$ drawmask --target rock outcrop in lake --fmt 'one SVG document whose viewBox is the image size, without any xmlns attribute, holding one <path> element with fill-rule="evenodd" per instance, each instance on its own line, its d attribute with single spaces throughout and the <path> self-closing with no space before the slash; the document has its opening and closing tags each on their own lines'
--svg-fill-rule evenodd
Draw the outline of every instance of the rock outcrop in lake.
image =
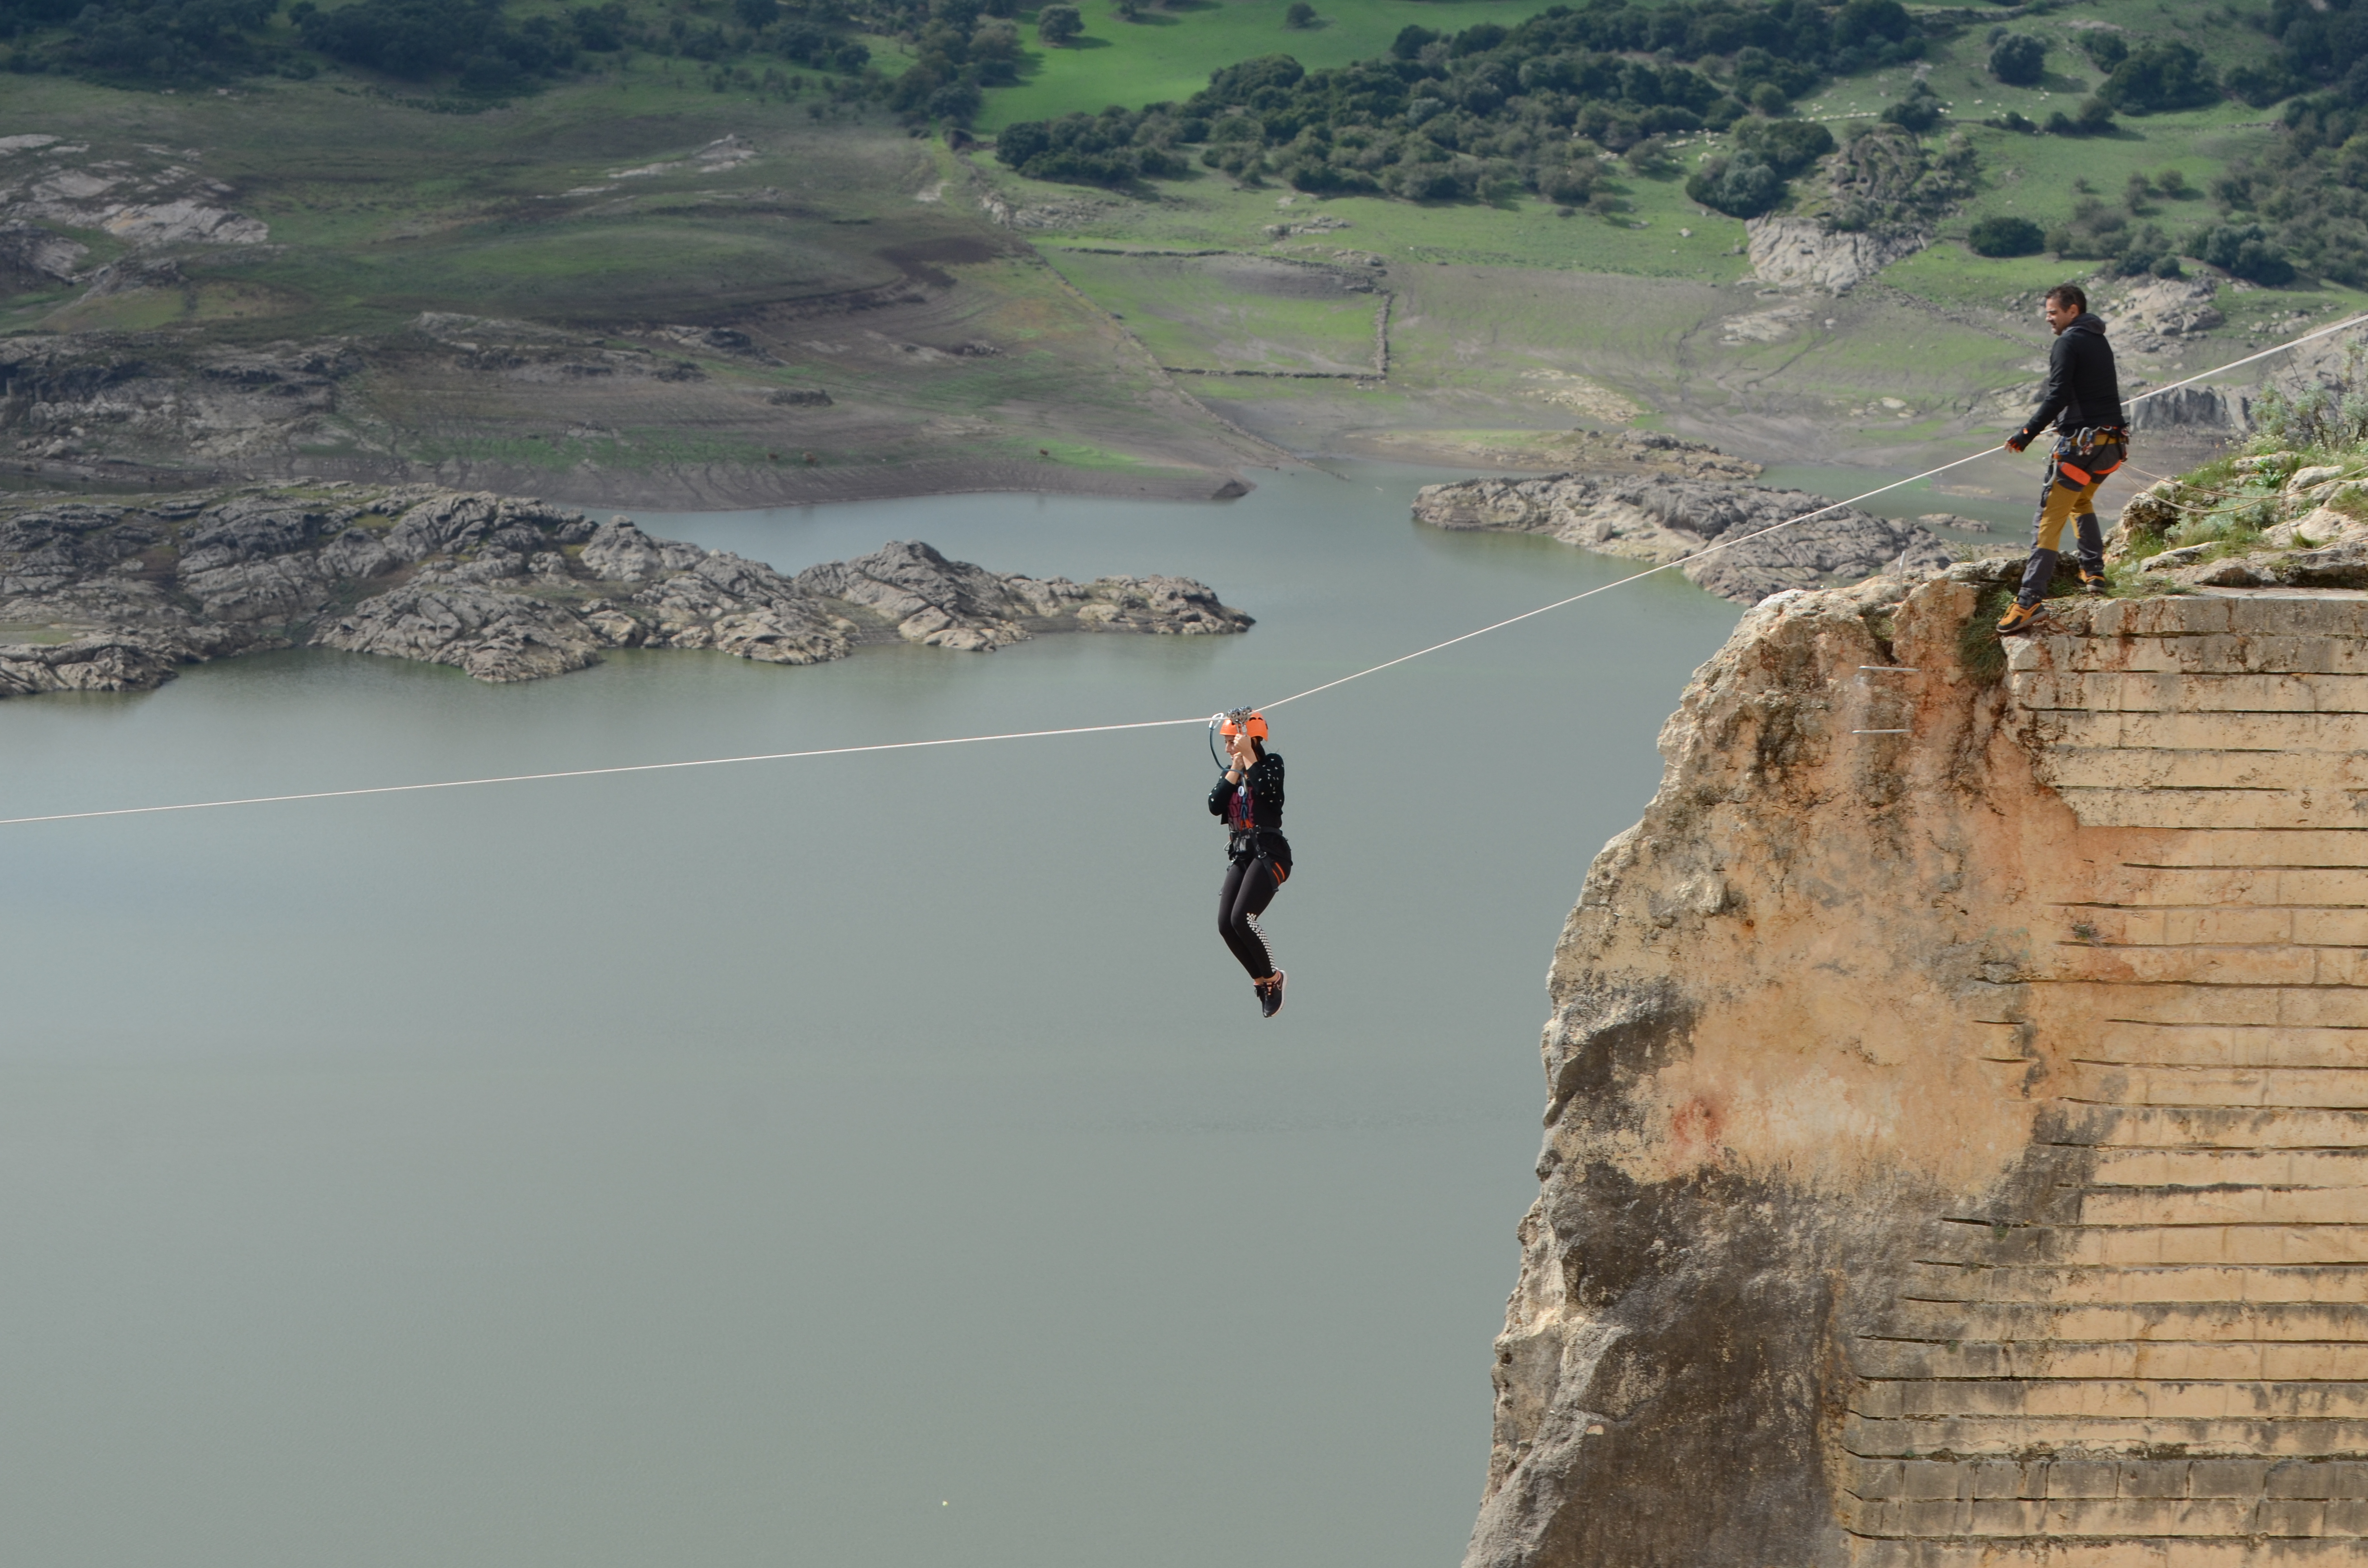
<svg viewBox="0 0 2368 1568">
<path fill-rule="evenodd" d="M 1663 730 L 1664 781 L 1641 820 L 1596 857 L 1552 962 L 1540 1197 L 1520 1225 L 1521 1268 L 1497 1347 L 1494 1454 L 1465 1568 L 2026 1568 L 2212 1563 L 2337 1568 L 2368 1551 L 2368 1085 L 2356 1043 L 2368 1024 L 2359 750 L 2368 684 L 2368 594 L 2333 590 L 2055 601 L 2053 629 L 2003 650 L 1988 631 L 2014 563 L 1969 561 L 1931 577 L 1778 597 L 1749 611 Z"/>
<path fill-rule="evenodd" d="M 1199 582 L 1171 576 L 1031 579 L 948 560 L 924 543 L 896 542 L 860 559 L 810 567 L 791 577 L 728 552 L 649 536 L 623 517 L 598 524 L 583 513 L 533 499 L 416 487 L 383 489 L 331 484 L 113 502 L 41 498 L 0 507 L 0 694 L 153 688 L 182 664 L 299 643 L 454 665 L 489 683 L 533 679 L 585 667 L 611 648 L 712 649 L 767 663 L 806 665 L 843 657 L 864 642 L 905 641 L 959 651 L 987 652 L 1044 632 L 1076 631 L 1191 635 L 1237 633 L 1252 623 Z"/>
<path fill-rule="evenodd" d="M 1490 528 L 1543 534 L 1591 551 L 1659 563 L 1691 558 L 1711 544 L 1729 546 L 1679 568 L 1683 574 L 1713 593 L 1749 605 L 1785 589 L 1855 582 L 1887 568 L 1928 569 L 1947 565 L 1952 558 L 1945 543 L 1920 527 L 1850 508 L 1839 508 L 1760 540 L 1731 543 L 1829 504 L 1827 498 L 1795 491 L 1709 481 L 1565 474 L 1529 480 L 1483 479 L 1427 486 L 1417 493 L 1412 510 L 1417 520 L 1450 529 Z"/>
</svg>

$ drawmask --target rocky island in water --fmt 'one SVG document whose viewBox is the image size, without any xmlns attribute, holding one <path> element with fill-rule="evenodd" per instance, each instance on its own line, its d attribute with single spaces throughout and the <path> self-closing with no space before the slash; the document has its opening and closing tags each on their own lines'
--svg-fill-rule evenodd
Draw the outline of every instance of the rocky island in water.
<svg viewBox="0 0 2368 1568">
<path fill-rule="evenodd" d="M 128 501 L 35 498 L 0 506 L 0 698 L 53 691 L 152 689 L 186 663 L 304 644 L 453 665 L 485 682 L 522 681 L 581 669 L 614 648 L 711 649 L 773 664 L 805 665 L 844 657 L 863 642 L 902 641 L 981 653 L 1052 631 L 1127 631 L 1173 635 L 1233 634 L 1253 624 L 1200 582 L 1171 576 L 1033 579 L 947 560 L 925 543 L 895 542 L 858 560 L 814 565 L 791 576 L 731 553 L 649 536 L 622 516 L 598 524 L 581 512 L 533 499 L 429 488 L 333 484 L 245 488 Z"/>
<path fill-rule="evenodd" d="M 1748 605 L 1785 590 L 1854 583 L 1886 570 L 1915 572 L 1946 567 L 1955 558 L 1945 542 L 1924 527 L 1833 504 L 1822 495 L 1697 475 L 1713 472 L 1706 463 L 1660 473 L 1565 473 L 1530 479 L 1481 479 L 1424 486 L 1412 506 L 1417 520 L 1449 529 L 1495 529 L 1540 533 L 1590 551 L 1658 563 L 1685 560 L 1681 574 L 1711 593 Z M 1821 507 L 1832 508 L 1763 539 L 1749 538 Z M 1660 437 L 1663 446 L 1716 457 L 1707 447 Z"/>
</svg>

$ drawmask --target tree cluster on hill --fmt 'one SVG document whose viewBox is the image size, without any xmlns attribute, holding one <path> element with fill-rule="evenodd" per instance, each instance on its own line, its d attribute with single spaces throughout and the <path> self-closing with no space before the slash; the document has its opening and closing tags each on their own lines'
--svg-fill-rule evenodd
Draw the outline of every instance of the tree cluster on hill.
<svg viewBox="0 0 2368 1568">
<path fill-rule="evenodd" d="M 2350 104 L 2332 92 L 2290 101 L 2283 115 L 2284 132 L 2257 156 L 2236 161 L 2213 191 L 2226 211 L 2226 227 L 2251 229 L 2265 250 L 2307 272 L 2355 287 L 2368 287 L 2368 106 Z"/>
<path fill-rule="evenodd" d="M 500 12 L 500 0 L 360 0 L 335 10 L 322 11 L 310 0 L 297 0 L 290 15 L 305 44 L 335 59 L 416 80 L 455 71 L 464 91 L 499 93 L 531 78 L 552 75 L 574 65 L 579 51 L 621 48 L 626 7 L 613 3 L 605 14 L 584 8 L 576 12 L 580 23 L 538 16 L 514 27 Z"/>
<path fill-rule="evenodd" d="M 936 120 L 967 127 L 979 110 L 984 88 L 1017 82 L 1023 47 L 1010 0 L 992 7 L 985 0 L 937 0 L 924 20 L 906 35 L 915 51 L 915 62 L 888 87 L 889 106 L 915 124 Z"/>
<path fill-rule="evenodd" d="M 2331 86 L 2340 101 L 2350 107 L 2368 106 L 2368 6 L 2349 0 L 2272 0 L 2267 28 L 2281 44 L 2280 66 L 2296 84 Z"/>
<path fill-rule="evenodd" d="M 1118 186 L 1144 178 L 1172 177 L 1186 172 L 1185 159 L 1171 149 L 1180 134 L 1176 120 L 1163 109 L 1137 112 L 1114 105 L 1099 115 L 1075 113 L 1055 120 L 1018 123 L 1003 130 L 996 142 L 998 160 L 1030 177 L 1074 183 Z"/>
<path fill-rule="evenodd" d="M 1777 116 L 1826 76 L 1916 59 L 1926 42 L 1918 22 L 1897 0 L 1685 0 L 1653 7 L 1595 0 L 1583 10 L 1560 5 L 1511 27 L 1485 22 L 1450 35 L 1415 25 L 1402 29 L 1386 56 L 1311 73 L 1286 54 L 1247 61 L 1212 74 L 1210 85 L 1181 105 L 1154 105 L 1132 117 L 1122 156 L 1114 143 L 1053 177 L 1120 184 L 1172 166 L 1178 146 L 1203 144 L 1202 164 L 1248 180 L 1273 174 L 1302 189 L 1446 200 L 1525 188 L 1559 202 L 1583 201 L 1600 174 L 1600 152 L 1622 153 L 1657 135 L 1734 127 L 1750 116 Z M 1056 149 L 1114 133 L 1108 115 L 1006 128 L 997 155 L 1025 174 L 1049 169 Z M 1780 141 L 1722 173 L 1720 190 L 1745 206 L 1781 199 L 1793 144 Z"/>
<path fill-rule="evenodd" d="M 857 75 L 870 65 L 870 49 L 850 34 L 860 19 L 836 0 L 734 0 L 720 21 L 677 3 L 636 10 L 620 0 L 513 21 L 499 0 L 363 0 L 326 9 L 313 0 L 296 0 L 287 14 L 303 48 L 342 62 L 409 81 L 449 79 L 479 97 L 509 92 L 625 50 L 711 63 L 772 56 L 804 68 Z M 154 85 L 277 71 L 290 77 L 313 74 L 312 58 L 263 37 L 281 0 L 0 0 L 0 38 L 17 40 L 6 62 L 17 72 L 53 70 L 106 80 Z M 928 92 L 960 76 L 968 92 L 936 101 L 939 116 L 967 119 L 978 85 L 1016 79 L 1018 28 L 1008 21 L 984 49 L 968 31 L 957 40 L 951 66 L 944 49 L 924 51 L 923 64 L 944 79 L 921 78 Z M 971 16 L 1012 8 L 1013 0 L 938 0 L 937 12 Z M 924 6 L 922 31 L 933 37 L 945 24 Z M 866 91 L 888 89 L 873 80 Z"/>
<path fill-rule="evenodd" d="M 2223 94 L 2218 78 L 2201 54 L 2185 43 L 2152 40 L 2123 51 L 2111 67 L 2096 97 L 2118 112 L 2139 115 L 2204 107 L 2221 100 Z M 2100 33 L 2100 39 L 2117 35 Z"/>
<path fill-rule="evenodd" d="M 18 39 L 50 33 L 45 48 L 36 51 L 20 47 L 11 54 L 10 66 L 20 72 L 45 65 L 104 79 L 126 81 L 209 80 L 263 68 L 270 59 L 251 36 L 267 25 L 279 0 L 0 0 L 0 38 Z"/>
<path fill-rule="evenodd" d="M 1925 226 L 1970 193 L 1978 159 L 1964 133 L 1952 131 L 1936 153 L 1906 126 L 1879 123 L 1855 126 L 1827 166 L 1824 190 L 1814 192 L 1803 205 L 1833 231 L 1849 232 Z"/>
<path fill-rule="evenodd" d="M 1746 218 L 1764 214 L 1784 195 L 1788 180 L 1808 170 L 1817 159 L 1835 151 L 1836 142 L 1825 126 L 1810 121 L 1747 119 L 1736 126 L 1736 151 L 1731 154 L 1716 154 L 1703 161 L 1689 178 L 1685 188 L 1690 198 L 1719 211 Z"/>
<path fill-rule="evenodd" d="M 2230 205 L 2224 180 L 2221 210 L 2208 217 L 2198 213 L 2180 223 L 2178 207 L 2205 197 L 2174 167 L 2152 176 L 2134 172 L 2116 203 L 2078 179 L 2072 217 L 2045 234 L 2044 247 L 2066 258 L 2107 261 L 2109 274 L 2180 277 L 2181 256 L 2198 258 L 2236 277 L 2274 286 L 2292 281 L 2302 268 L 2339 277 L 2346 263 L 2336 254 L 2290 255 L 2282 233 Z M 2021 244 L 2031 227 L 2021 220 L 1988 219 L 1975 224 L 1968 243 L 1981 255 L 2027 254 L 2037 247 Z M 2016 243 L 2009 249 L 2005 244 L 2010 229 Z"/>
</svg>

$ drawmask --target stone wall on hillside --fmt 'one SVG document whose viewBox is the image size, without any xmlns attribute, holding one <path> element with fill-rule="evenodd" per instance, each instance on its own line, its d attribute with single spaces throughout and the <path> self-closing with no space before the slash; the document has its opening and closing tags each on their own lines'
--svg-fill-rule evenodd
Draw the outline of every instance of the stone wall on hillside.
<svg viewBox="0 0 2368 1568">
<path fill-rule="evenodd" d="M 1539 1199 L 1520 1224 L 1521 1270 L 1497 1347 L 1495 1443 L 1466 1568 L 1980 1568 L 2356 1562 L 2368 1548 L 2368 596 L 2287 591 L 2071 604 L 2001 672 L 1966 666 L 1987 565 L 1778 597 L 1750 612 L 1664 729 L 1665 782 L 1641 821 L 1598 856 L 1554 956 L 1543 1053 L 1548 1095 Z"/>
</svg>

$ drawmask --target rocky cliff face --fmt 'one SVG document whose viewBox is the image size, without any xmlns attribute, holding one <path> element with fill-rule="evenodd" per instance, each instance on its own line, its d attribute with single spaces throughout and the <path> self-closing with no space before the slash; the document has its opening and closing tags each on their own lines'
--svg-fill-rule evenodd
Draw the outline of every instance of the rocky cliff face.
<svg viewBox="0 0 2368 1568">
<path fill-rule="evenodd" d="M 2368 833 L 2356 753 L 2368 721 L 2368 597 L 2277 591 L 2071 605 L 2001 673 L 1966 666 L 1987 563 L 1775 598 L 1750 612 L 1664 730 L 1665 782 L 1643 819 L 1598 857 L 1554 957 L 1540 1199 L 1521 1223 L 1522 1269 L 1497 1346 L 1496 1441 L 1466 1568 L 2354 1562 L 2368 1535 L 2368 1073 L 2361 1069 Z"/>
<path fill-rule="evenodd" d="M 732 553 L 649 536 L 621 516 L 605 524 L 538 500 L 417 487 L 381 489 L 336 484 L 172 497 L 131 505 L 49 499 L 0 508 L 0 697 L 51 691 L 144 689 L 161 683 L 180 664 L 297 642 L 454 665 L 492 683 L 538 678 L 585 667 L 611 647 L 713 649 L 762 662 L 802 665 L 845 657 L 859 642 L 896 639 L 960 651 L 987 652 L 1044 631 L 1108 631 L 1183 635 L 1236 633 L 1252 623 L 1198 582 L 1168 576 L 1034 580 L 947 560 L 926 544 L 898 541 L 857 561 L 814 565 L 791 578 Z"/>
</svg>

